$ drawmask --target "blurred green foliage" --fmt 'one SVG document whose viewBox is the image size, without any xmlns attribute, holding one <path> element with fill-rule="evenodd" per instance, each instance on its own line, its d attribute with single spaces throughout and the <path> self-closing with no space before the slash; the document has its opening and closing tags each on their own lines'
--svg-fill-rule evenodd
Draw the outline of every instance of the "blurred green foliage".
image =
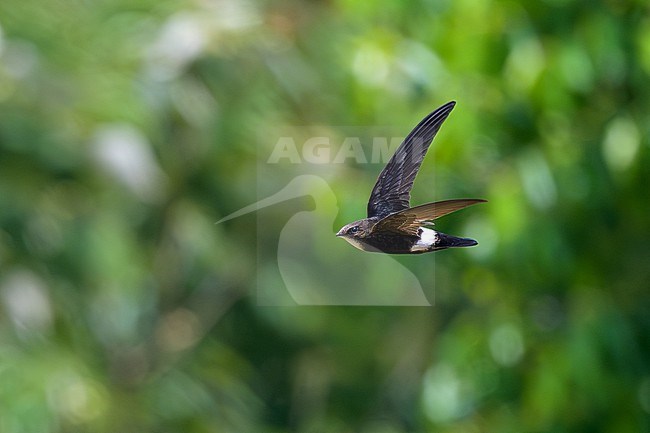
<svg viewBox="0 0 650 433">
<path fill-rule="evenodd" d="M 0 4 L 0 432 L 423 432 L 649 432 L 650 422 L 650 9 L 645 1 L 358 1 L 137 0 L 125 1 L 3 0 Z M 398 125 L 404 133 L 434 107 L 454 98 L 459 104 L 429 153 L 414 189 L 414 203 L 463 196 L 487 197 L 489 203 L 440 222 L 447 232 L 478 238 L 478 248 L 438 253 L 435 276 L 430 272 L 431 255 L 402 260 L 430 289 L 435 281 L 435 307 L 263 307 L 256 302 L 256 288 L 265 282 L 265 268 L 276 266 L 276 245 L 259 240 L 254 215 L 214 225 L 215 221 L 259 199 L 257 172 L 277 141 L 277 130 L 310 125 L 336 132 L 339 125 Z M 335 227 L 363 216 L 365 201 L 380 166 L 340 166 L 330 179 L 340 202 Z M 272 193 L 282 188 L 285 177 L 259 182 Z M 310 205 L 302 201 L 286 208 L 294 212 Z M 372 278 L 391 278 L 378 269 Z"/>
</svg>

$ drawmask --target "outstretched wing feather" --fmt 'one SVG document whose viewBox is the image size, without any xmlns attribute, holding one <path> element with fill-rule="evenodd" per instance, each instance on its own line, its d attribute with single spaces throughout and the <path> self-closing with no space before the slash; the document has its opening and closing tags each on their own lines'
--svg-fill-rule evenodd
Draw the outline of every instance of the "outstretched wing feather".
<svg viewBox="0 0 650 433">
<path fill-rule="evenodd" d="M 436 219 L 448 214 L 478 203 L 485 202 L 487 200 L 479 199 L 453 199 L 443 201 L 425 204 L 394 213 L 378 221 L 372 229 L 373 232 L 384 231 L 405 235 L 418 236 L 418 229 Z"/>
<path fill-rule="evenodd" d="M 416 176 L 428 149 L 433 139 L 444 121 L 455 106 L 455 102 L 451 101 L 435 110 L 423 119 L 409 134 L 391 158 L 380 174 L 370 196 L 367 211 L 369 218 L 374 217 L 382 218 L 399 211 L 409 209 L 410 193 Z"/>
</svg>

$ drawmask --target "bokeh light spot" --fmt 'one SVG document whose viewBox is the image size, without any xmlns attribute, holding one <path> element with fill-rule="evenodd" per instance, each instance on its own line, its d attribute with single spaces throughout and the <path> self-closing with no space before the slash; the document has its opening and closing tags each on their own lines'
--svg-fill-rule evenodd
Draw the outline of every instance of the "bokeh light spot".
<svg viewBox="0 0 650 433">
<path fill-rule="evenodd" d="M 359 82 L 363 83 L 370 86 L 381 86 L 386 82 L 389 72 L 389 62 L 388 57 L 384 51 L 377 47 L 369 44 L 367 44 L 360 47 L 354 57 L 353 64 L 353 70 Z"/>
<path fill-rule="evenodd" d="M 489 346 L 493 359 L 500 365 L 508 367 L 517 364 L 521 359 L 524 353 L 524 343 L 522 335 L 519 329 L 513 324 L 508 323 L 499 326 L 492 331 L 489 340 Z"/>
<path fill-rule="evenodd" d="M 427 371 L 424 380 L 424 389 L 423 400 L 425 412 L 430 419 L 435 422 L 446 422 L 454 419 L 460 414 L 461 410 L 460 381 L 453 367 L 447 364 L 438 364 Z"/>
<path fill-rule="evenodd" d="M 608 126 L 603 143 L 603 151 L 605 160 L 612 171 L 622 171 L 628 168 L 633 161 L 638 151 L 640 143 L 640 133 L 635 123 L 629 118 L 621 117 L 612 121 Z"/>
</svg>

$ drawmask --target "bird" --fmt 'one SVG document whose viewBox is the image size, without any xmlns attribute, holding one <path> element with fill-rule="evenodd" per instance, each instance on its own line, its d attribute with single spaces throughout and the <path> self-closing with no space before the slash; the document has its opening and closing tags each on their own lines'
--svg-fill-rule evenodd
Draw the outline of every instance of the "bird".
<svg viewBox="0 0 650 433">
<path fill-rule="evenodd" d="M 483 199 L 452 199 L 410 207 L 410 194 L 414 181 L 429 147 L 436 134 L 455 106 L 456 101 L 450 101 L 427 115 L 409 134 L 400 145 L 380 174 L 372 190 L 367 207 L 367 218 L 352 222 L 342 227 L 336 235 L 362 251 L 390 254 L 420 254 L 452 248 L 474 246 L 478 244 L 477 240 L 449 235 L 433 229 L 433 221 L 443 216 L 475 204 L 487 202 Z"/>
</svg>

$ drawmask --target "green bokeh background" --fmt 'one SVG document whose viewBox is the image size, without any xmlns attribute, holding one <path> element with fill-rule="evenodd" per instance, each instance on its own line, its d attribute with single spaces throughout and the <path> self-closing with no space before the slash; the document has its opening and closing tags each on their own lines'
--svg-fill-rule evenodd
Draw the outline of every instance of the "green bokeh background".
<svg viewBox="0 0 650 433">
<path fill-rule="evenodd" d="M 649 432 L 650 426 L 650 9 L 646 1 L 381 1 L 97 0 L 3 0 L 0 4 L 0 432 L 478 432 Z M 267 307 L 256 303 L 256 290 L 276 263 L 275 246 L 258 238 L 258 221 L 253 214 L 218 225 L 214 222 L 258 199 L 258 173 L 282 130 L 313 128 L 344 136 L 344 126 L 387 125 L 404 134 L 425 114 L 452 98 L 459 102 L 430 152 L 414 190 L 414 203 L 470 195 L 490 201 L 440 222 L 447 232 L 476 237 L 481 245 L 471 250 L 438 252 L 435 276 L 429 268 L 433 255 L 399 259 L 422 280 L 427 296 L 435 296 L 434 307 Z M 328 181 L 337 195 L 340 212 L 325 233 L 363 215 L 366 197 L 381 166 L 349 163 L 336 166 Z M 310 203 L 298 200 L 274 211 L 275 224 Z M 270 192 L 281 189 L 288 173 L 262 182 Z M 367 281 L 391 278 L 377 268 Z"/>
</svg>

